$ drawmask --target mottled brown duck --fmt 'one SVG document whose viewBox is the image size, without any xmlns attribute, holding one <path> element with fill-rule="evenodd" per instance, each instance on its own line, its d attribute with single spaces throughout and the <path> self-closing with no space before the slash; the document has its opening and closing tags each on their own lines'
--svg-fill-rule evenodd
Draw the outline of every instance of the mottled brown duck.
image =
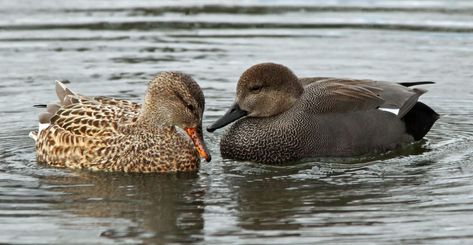
<svg viewBox="0 0 473 245">
<path fill-rule="evenodd" d="M 427 91 L 409 86 L 428 84 L 433 82 L 395 83 L 371 80 L 344 79 L 323 77 L 299 78 L 288 68 L 282 65 L 271 63 L 265 63 L 252 66 L 242 74 L 238 82 L 235 102 L 225 115 L 206 129 L 210 132 L 236 121 L 224 134 L 220 143 L 221 154 L 225 158 L 253 161 L 271 164 L 275 163 L 292 162 L 306 158 L 317 157 L 346 157 L 385 152 L 419 140 L 425 136 L 439 116 L 428 106 L 418 101 L 418 98 Z"/>
<path fill-rule="evenodd" d="M 173 172 L 194 171 L 198 169 L 201 156 L 210 162 L 210 157 L 204 142 L 202 132 L 202 119 L 205 103 L 203 94 L 198 84 L 188 75 L 176 72 L 163 72 L 149 83 L 143 104 L 133 102 L 125 100 L 106 97 L 86 97 L 73 92 L 64 86 L 61 82 L 57 82 L 56 87 L 59 103 L 47 105 L 47 110 L 39 115 L 40 127 L 38 132 L 31 132 L 30 136 L 36 141 L 36 152 L 38 162 L 48 164 L 52 166 L 79 169 L 144 173 L 153 172 Z"/>
</svg>

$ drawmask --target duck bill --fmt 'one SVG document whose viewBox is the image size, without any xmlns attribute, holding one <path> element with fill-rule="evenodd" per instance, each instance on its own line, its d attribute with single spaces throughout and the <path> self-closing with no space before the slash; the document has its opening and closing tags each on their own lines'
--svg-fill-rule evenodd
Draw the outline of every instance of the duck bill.
<svg viewBox="0 0 473 245">
<path fill-rule="evenodd" d="M 248 112 L 241 109 L 237 103 L 234 103 L 230 109 L 219 119 L 214 123 L 206 128 L 208 132 L 212 132 L 229 124 L 235 121 L 240 118 L 245 117 L 248 113 Z"/>
<path fill-rule="evenodd" d="M 195 146 L 200 156 L 206 160 L 206 161 L 210 163 L 211 157 L 203 139 L 202 128 L 200 127 L 194 127 L 192 128 L 185 128 L 186 133 L 189 135 Z"/>
</svg>

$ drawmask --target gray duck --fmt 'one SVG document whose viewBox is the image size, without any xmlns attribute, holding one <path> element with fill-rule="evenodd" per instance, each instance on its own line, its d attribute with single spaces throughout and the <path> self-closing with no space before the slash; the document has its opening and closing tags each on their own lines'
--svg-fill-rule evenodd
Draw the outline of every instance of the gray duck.
<svg viewBox="0 0 473 245">
<path fill-rule="evenodd" d="M 236 121 L 224 134 L 220 143 L 221 154 L 225 158 L 252 161 L 271 164 L 295 161 L 313 157 L 346 157 L 385 152 L 422 139 L 439 117 L 437 113 L 417 99 L 427 90 L 409 87 L 433 82 L 395 83 L 371 80 L 346 79 L 323 77 L 299 78 L 288 68 L 280 64 L 263 63 L 252 66 L 243 73 L 238 82 L 235 102 L 223 116 L 206 129 L 210 132 Z"/>
</svg>

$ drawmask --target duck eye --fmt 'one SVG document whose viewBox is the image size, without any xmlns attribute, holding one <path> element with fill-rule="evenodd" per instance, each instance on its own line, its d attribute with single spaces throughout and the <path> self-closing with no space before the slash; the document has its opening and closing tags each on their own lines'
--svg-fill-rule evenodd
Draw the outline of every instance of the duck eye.
<svg viewBox="0 0 473 245">
<path fill-rule="evenodd" d="M 260 92 L 263 87 L 262 85 L 253 85 L 255 86 L 251 86 L 249 89 L 251 92 L 256 93 Z"/>
<path fill-rule="evenodd" d="M 188 104 L 187 107 L 190 111 L 194 111 L 195 107 L 191 104 Z"/>
</svg>

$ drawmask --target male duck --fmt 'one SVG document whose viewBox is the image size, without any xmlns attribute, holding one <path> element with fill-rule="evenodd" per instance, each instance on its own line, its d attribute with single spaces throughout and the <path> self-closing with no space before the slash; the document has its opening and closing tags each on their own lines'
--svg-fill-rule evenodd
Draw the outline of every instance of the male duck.
<svg viewBox="0 0 473 245">
<path fill-rule="evenodd" d="M 206 129 L 211 132 L 238 119 L 224 135 L 220 143 L 222 157 L 266 163 L 279 163 L 299 160 L 304 158 L 329 156 L 354 156 L 371 153 L 383 152 L 423 138 L 440 116 L 426 105 L 416 100 L 427 90 L 407 87 L 414 85 L 427 84 L 432 82 L 400 83 L 401 84 L 370 80 L 361 80 L 330 78 L 297 78 L 290 69 L 282 65 L 271 63 L 263 63 L 252 66 L 242 74 L 238 82 L 235 103 L 224 116 Z M 380 108 L 399 109 L 397 115 Z"/>
<path fill-rule="evenodd" d="M 52 166 L 96 170 L 130 172 L 170 172 L 193 171 L 198 169 L 200 161 L 199 155 L 210 162 L 210 156 L 203 141 L 202 132 L 202 117 L 205 103 L 203 94 L 198 84 L 188 75 L 176 72 L 164 72 L 150 82 L 143 105 L 125 100 L 103 97 L 87 97 L 76 94 L 67 88 L 61 83 L 57 81 L 56 90 L 60 103 L 47 106 L 47 112 L 41 113 L 39 117 L 40 125 L 39 132 L 31 132 L 30 136 L 36 141 L 37 162 L 46 163 Z M 180 129 L 184 130 L 187 134 L 181 133 Z"/>
</svg>

